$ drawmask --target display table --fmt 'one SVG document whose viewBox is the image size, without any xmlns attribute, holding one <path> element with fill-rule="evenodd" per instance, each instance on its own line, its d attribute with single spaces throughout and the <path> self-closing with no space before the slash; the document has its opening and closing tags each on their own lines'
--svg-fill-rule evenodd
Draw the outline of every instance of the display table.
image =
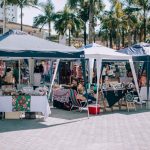
<svg viewBox="0 0 150 150">
<path fill-rule="evenodd" d="M 51 114 L 50 107 L 48 101 L 47 96 L 32 96 L 24 95 L 20 95 L 18 96 L 0 96 L 0 112 L 13 112 L 17 111 L 34 112 L 43 112 L 41 113 L 45 116 L 43 117 L 46 118 Z"/>
<path fill-rule="evenodd" d="M 58 88 L 59 89 L 54 89 L 53 92 L 53 100 L 56 100 L 60 102 L 65 103 L 63 102 L 69 103 L 70 91 L 70 89 Z"/>
<path fill-rule="evenodd" d="M 71 106 L 70 101 L 70 89 L 59 88 L 57 89 L 53 89 L 53 106 L 57 108 L 68 110 L 70 110 Z"/>
<path fill-rule="evenodd" d="M 113 90 L 105 90 L 103 91 L 104 95 L 104 96 L 106 99 L 110 108 L 111 107 L 116 103 L 120 101 L 119 100 L 125 96 L 125 92 L 127 91 L 120 89 L 122 90 L 115 90 L 111 89 Z"/>
</svg>

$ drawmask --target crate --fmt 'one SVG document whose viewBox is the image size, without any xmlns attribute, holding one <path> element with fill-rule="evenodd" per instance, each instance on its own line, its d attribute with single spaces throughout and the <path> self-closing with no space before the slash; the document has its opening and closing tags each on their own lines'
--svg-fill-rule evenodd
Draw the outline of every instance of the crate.
<svg viewBox="0 0 150 150">
<path fill-rule="evenodd" d="M 25 119 L 36 119 L 36 113 L 34 112 L 25 112 Z"/>
</svg>

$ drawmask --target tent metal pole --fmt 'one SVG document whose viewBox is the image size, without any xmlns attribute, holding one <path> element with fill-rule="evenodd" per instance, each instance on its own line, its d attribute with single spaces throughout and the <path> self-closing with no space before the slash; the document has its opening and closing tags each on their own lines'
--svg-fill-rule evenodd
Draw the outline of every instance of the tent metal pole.
<svg viewBox="0 0 150 150">
<path fill-rule="evenodd" d="M 147 76 L 147 99 L 149 102 L 149 81 L 150 77 L 148 76 L 150 76 L 149 71 L 149 67 L 150 63 L 149 60 L 149 56 L 147 56 L 147 70 L 146 68 Z"/>
<path fill-rule="evenodd" d="M 30 84 L 35 84 L 33 83 L 34 81 L 34 71 L 35 59 L 31 58 L 29 60 L 29 76 Z"/>
<path fill-rule="evenodd" d="M 50 77 L 49 75 L 50 82 L 51 84 L 52 77 L 53 65 L 53 61 L 52 60 L 48 60 L 50 61 L 50 72 L 49 70 Z"/>
<path fill-rule="evenodd" d="M 21 68 L 20 59 L 18 60 L 19 66 L 19 86 L 21 82 Z"/>
<path fill-rule="evenodd" d="M 102 61 L 102 59 L 96 59 L 97 69 L 97 93 L 96 106 L 96 116 L 97 114 L 98 106 L 98 102 L 99 98 L 98 100 L 99 96 L 99 86 L 100 84 L 99 83 L 101 75 Z"/>
<path fill-rule="evenodd" d="M 130 66 L 132 71 L 134 82 L 136 88 L 140 101 L 141 101 L 139 90 L 139 87 L 136 74 L 135 69 L 133 62 L 133 60 L 131 59 L 129 59 Z"/>
<path fill-rule="evenodd" d="M 57 72 L 60 60 L 61 59 L 57 59 L 56 63 L 56 67 L 54 73 L 51 83 L 48 96 L 48 100 L 50 98 L 51 90 L 52 92 L 52 87 L 54 83 L 54 82 Z"/>
<path fill-rule="evenodd" d="M 88 105 L 89 107 L 88 102 L 87 89 L 86 84 L 87 80 L 86 79 L 86 72 L 85 63 L 85 59 L 81 59 L 82 67 L 83 76 L 84 80 L 84 84 L 85 88 L 86 96 L 85 95 L 87 102 L 87 106 L 88 118 L 90 117 L 89 112 L 89 110 Z"/>
</svg>

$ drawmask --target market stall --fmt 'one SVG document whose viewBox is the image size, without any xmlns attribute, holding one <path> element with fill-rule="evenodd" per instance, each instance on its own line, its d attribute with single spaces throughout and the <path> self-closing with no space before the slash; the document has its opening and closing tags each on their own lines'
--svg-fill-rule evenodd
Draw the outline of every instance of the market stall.
<svg viewBox="0 0 150 150">
<path fill-rule="evenodd" d="M 3 60 L 22 60 L 27 59 L 29 63 L 30 73 L 30 82 L 26 87 L 26 88 L 21 87 L 21 89 L 16 88 L 14 91 L 14 86 L 10 86 L 6 92 L 6 89 L 1 90 L 0 105 L 0 112 L 17 111 L 21 110 L 22 104 L 26 105 L 25 104 L 26 99 L 30 100 L 29 101 L 30 107 L 25 106 L 27 108 L 23 110 L 29 112 L 35 111 L 36 112 L 42 112 L 45 117 L 47 117 L 50 113 L 50 108 L 48 104 L 47 93 L 49 93 L 48 96 L 50 95 L 58 67 L 58 66 L 60 59 L 83 59 L 84 57 L 84 52 L 81 50 L 76 50 L 75 48 L 67 47 L 67 46 L 52 42 L 32 36 L 24 32 L 16 30 L 10 30 L 10 31 L 6 33 L 2 36 L 0 36 L 0 59 Z M 49 87 L 49 92 L 43 91 L 43 87 L 39 87 L 38 91 L 33 89 L 33 86 L 31 80 L 33 80 L 34 59 L 35 60 L 40 60 L 38 59 L 46 60 L 44 59 L 51 60 L 49 59 L 56 60 L 56 65 L 54 73 Z M 18 104 L 17 109 L 13 109 L 13 104 L 14 102 Z M 20 83 L 20 69 L 19 71 L 19 85 Z M 15 99 L 13 99 L 20 96 L 19 101 Z M 30 86 L 32 87 L 32 92 L 30 87 Z M 38 92 L 44 92 L 42 93 L 38 94 L 40 93 Z"/>
<path fill-rule="evenodd" d="M 88 59 L 89 59 L 90 76 L 90 82 L 92 82 L 92 76 L 93 72 L 94 60 L 96 60 L 97 76 L 97 100 L 98 98 L 98 93 L 100 82 L 99 83 L 102 72 L 101 70 L 102 68 L 102 62 L 120 61 L 128 61 L 130 65 L 133 76 L 134 81 L 135 85 L 138 94 L 139 96 L 139 87 L 137 81 L 137 79 L 134 66 L 133 64 L 132 57 L 126 54 L 122 54 L 110 48 L 106 47 L 93 43 L 94 44 L 90 44 L 84 47 L 83 49 L 85 53 L 85 58 Z M 114 88 L 113 85 L 112 88 Z"/>
<path fill-rule="evenodd" d="M 136 69 L 137 67 L 137 73 L 138 81 L 140 81 L 139 83 L 141 87 L 140 94 L 142 99 L 145 100 L 149 100 L 150 93 L 149 90 L 150 73 L 149 71 L 150 65 L 150 44 L 148 43 L 138 43 L 140 44 L 136 44 L 130 47 L 129 47 L 119 50 L 120 53 L 127 54 L 133 58 L 134 64 L 135 66 L 137 63 Z M 145 75 L 144 73 L 145 70 Z"/>
</svg>

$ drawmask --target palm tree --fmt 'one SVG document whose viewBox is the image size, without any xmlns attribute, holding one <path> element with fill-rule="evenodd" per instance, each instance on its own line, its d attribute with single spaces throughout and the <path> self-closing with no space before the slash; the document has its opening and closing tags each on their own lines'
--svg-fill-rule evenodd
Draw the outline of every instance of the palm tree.
<svg viewBox="0 0 150 150">
<path fill-rule="evenodd" d="M 84 32 L 84 45 L 86 45 L 87 37 L 87 27 L 86 26 L 89 19 L 89 7 L 88 9 L 87 5 L 84 5 L 83 7 L 79 9 L 78 16 L 83 20 L 84 24 L 83 28 Z"/>
<path fill-rule="evenodd" d="M 146 26 L 148 12 L 150 9 L 150 1 L 148 0 L 135 0 L 136 4 L 141 8 L 142 8 L 143 14 L 143 20 L 144 34 L 144 41 L 146 41 L 147 29 L 147 24 Z"/>
<path fill-rule="evenodd" d="M 33 7 L 38 8 L 36 6 L 38 2 L 38 0 L 7 0 L 7 3 L 8 5 L 11 4 L 19 6 L 21 10 L 21 32 L 23 28 L 23 8 L 26 7 Z"/>
<path fill-rule="evenodd" d="M 114 5 L 116 12 L 116 17 L 119 22 L 118 21 L 118 25 L 120 25 L 120 29 L 123 31 L 121 31 L 122 37 L 122 46 L 124 46 L 124 40 L 125 42 L 124 36 L 124 34 L 126 30 L 128 37 L 128 45 L 129 47 L 132 43 L 132 34 L 134 33 L 135 38 L 136 36 L 137 19 L 137 13 L 140 9 L 134 6 L 134 0 L 112 0 L 112 4 Z M 119 6 L 122 5 L 122 7 Z M 135 39 L 134 41 L 136 41 Z"/>
<path fill-rule="evenodd" d="M 83 25 L 83 21 L 76 15 L 74 11 L 70 11 L 72 10 L 66 5 L 63 11 L 61 11 L 57 13 L 56 12 L 55 18 L 54 27 L 57 32 L 60 35 L 64 35 L 68 30 L 69 34 L 69 46 L 71 46 L 71 34 L 76 33 L 74 32 L 80 31 Z"/>
<path fill-rule="evenodd" d="M 112 10 L 108 11 L 105 11 L 102 15 L 100 19 L 101 21 L 101 30 L 105 30 L 108 38 L 109 38 L 109 47 L 112 48 L 113 48 L 113 40 L 115 37 L 115 31 L 117 26 L 117 22 L 114 15 L 114 11 Z"/>
<path fill-rule="evenodd" d="M 54 7 L 52 2 L 50 1 L 52 0 L 47 0 L 47 2 L 45 3 L 40 3 L 39 6 L 40 6 L 43 13 L 35 17 L 34 16 L 33 26 L 37 27 L 41 26 L 40 29 L 41 29 L 47 24 L 48 24 L 49 34 L 49 39 L 50 41 L 51 33 L 51 22 L 54 21 L 54 15 L 55 17 L 54 11 Z"/>
<path fill-rule="evenodd" d="M 135 27 L 136 29 L 137 21 L 137 16 L 135 14 L 136 11 L 139 11 L 137 10 L 136 9 L 129 6 L 130 7 L 128 7 L 124 9 L 124 13 L 125 15 L 123 17 L 123 22 L 125 26 L 126 24 L 126 29 L 128 36 L 128 45 L 129 47 L 132 43 L 132 32 L 133 34 Z"/>
<path fill-rule="evenodd" d="M 102 10 L 103 6 L 102 0 L 68 0 L 69 5 L 72 7 L 77 8 L 77 7 L 81 8 L 85 5 L 88 7 L 89 11 L 89 43 L 92 43 L 94 41 L 95 33 L 95 18 L 98 13 L 99 15 L 99 10 Z"/>
<path fill-rule="evenodd" d="M 84 45 L 86 45 L 87 39 L 87 27 L 86 26 L 89 19 L 89 6 L 87 2 L 85 1 L 87 0 L 68 0 L 68 6 L 70 6 L 70 8 L 76 11 L 79 17 L 83 20 L 84 24 L 83 28 L 84 32 Z"/>
</svg>

